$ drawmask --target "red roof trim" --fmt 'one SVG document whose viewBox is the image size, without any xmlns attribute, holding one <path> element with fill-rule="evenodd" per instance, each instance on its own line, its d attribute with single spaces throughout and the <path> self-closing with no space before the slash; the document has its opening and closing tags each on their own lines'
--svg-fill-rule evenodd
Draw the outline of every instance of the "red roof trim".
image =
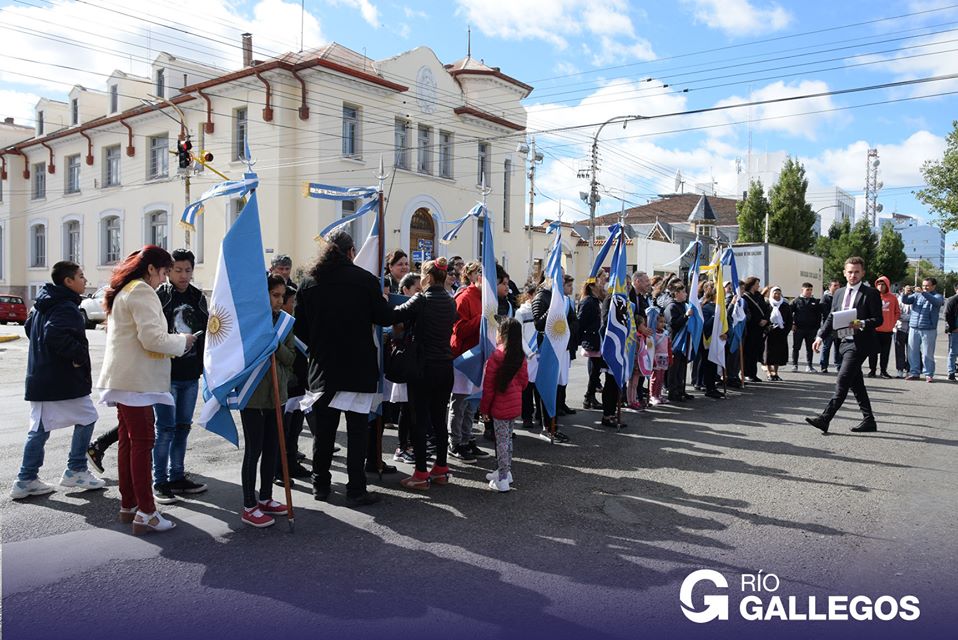
<svg viewBox="0 0 958 640">
<path fill-rule="evenodd" d="M 492 122 L 499 125 L 513 130 L 520 131 L 525 130 L 526 127 L 512 122 L 489 113 L 469 106 L 462 106 L 454 109 L 454 113 L 458 115 L 469 115 Z"/>
<path fill-rule="evenodd" d="M 530 93 L 533 91 L 533 87 L 520 81 L 497 70 L 469 69 L 460 69 L 456 70 L 449 70 L 450 75 L 454 77 L 461 75 L 485 75 L 492 76 L 521 88 Z"/>
<path fill-rule="evenodd" d="M 187 86 L 181 89 L 181 93 L 189 93 L 254 75 L 258 73 L 278 69 L 295 72 L 314 67 L 321 67 L 399 92 L 409 91 L 407 86 L 389 81 L 372 74 L 357 70 L 351 67 L 319 58 L 315 58 L 295 65 L 287 62 L 276 60 L 245 68 L 213 79 Z"/>
</svg>

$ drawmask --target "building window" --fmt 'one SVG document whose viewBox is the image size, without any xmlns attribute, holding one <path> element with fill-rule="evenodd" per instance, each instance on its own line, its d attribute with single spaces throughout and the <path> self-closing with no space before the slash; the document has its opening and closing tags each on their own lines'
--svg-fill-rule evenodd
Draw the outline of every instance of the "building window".
<svg viewBox="0 0 958 640">
<path fill-rule="evenodd" d="M 168 243 L 167 239 L 168 235 L 167 213 L 163 211 L 155 211 L 147 214 L 146 223 L 147 221 L 147 243 L 166 249 Z"/>
<path fill-rule="evenodd" d="M 231 227 L 237 220 L 245 204 L 244 199 L 242 198 L 231 198 L 229 201 L 227 215 L 228 215 L 227 224 L 227 228 Z"/>
<path fill-rule="evenodd" d="M 409 169 L 408 154 L 408 124 L 404 119 L 398 118 L 395 121 L 395 159 L 394 164 L 397 169 Z"/>
<path fill-rule="evenodd" d="M 246 150 L 248 131 L 248 122 L 247 118 L 248 110 L 245 108 L 234 109 L 233 150 L 232 161 L 241 161 L 246 159 Z"/>
<path fill-rule="evenodd" d="M 75 98 L 71 100 L 71 125 L 75 126 L 79 124 L 79 110 L 78 99 Z"/>
<path fill-rule="evenodd" d="M 46 180 L 46 163 L 37 163 L 33 165 L 32 186 L 32 198 L 33 200 L 45 198 Z"/>
<path fill-rule="evenodd" d="M 502 206 L 503 216 L 503 232 L 510 232 L 510 223 L 511 213 L 510 209 L 511 181 L 512 165 L 511 160 L 507 159 L 504 163 L 503 190 L 503 202 Z"/>
<path fill-rule="evenodd" d="M 110 114 L 118 112 L 118 85 L 114 84 L 110 85 L 109 94 L 109 98 Z"/>
<path fill-rule="evenodd" d="M 418 128 L 418 134 L 417 139 L 418 153 L 417 170 L 421 173 L 432 174 L 432 130 L 429 126 L 420 125 Z"/>
<path fill-rule="evenodd" d="M 358 201 L 354 200 L 345 200 L 347 201 L 342 201 L 341 218 L 344 218 L 357 212 Z M 348 232 L 358 247 L 362 245 L 358 237 L 361 232 L 360 226 L 361 222 L 360 220 L 353 220 L 348 226 Z"/>
<path fill-rule="evenodd" d="M 357 158 L 361 155 L 358 144 L 359 142 L 359 108 L 347 105 L 343 106 L 342 154 L 346 157 Z"/>
<path fill-rule="evenodd" d="M 150 148 L 148 178 L 151 179 L 159 178 L 168 176 L 169 158 L 169 147 L 167 134 L 160 136 L 155 136 L 150 138 Z"/>
<path fill-rule="evenodd" d="M 157 69 L 155 75 L 155 96 L 161 98 L 165 98 L 165 69 Z"/>
<path fill-rule="evenodd" d="M 444 178 L 453 178 L 453 135 L 451 132 L 441 131 L 439 138 L 439 175 Z"/>
<path fill-rule="evenodd" d="M 43 224 L 37 224 L 31 227 L 31 249 L 30 266 L 35 268 L 46 266 L 46 226 Z"/>
<path fill-rule="evenodd" d="M 79 221 L 74 220 L 65 223 L 63 229 L 63 238 L 64 246 L 63 251 L 65 260 L 80 263 L 81 243 L 81 227 Z"/>
<path fill-rule="evenodd" d="M 490 144 L 486 142 L 479 142 L 478 147 L 477 184 L 490 184 L 490 171 L 491 151 Z"/>
<path fill-rule="evenodd" d="M 66 193 L 78 193 L 80 190 L 80 154 L 66 156 L 66 182 L 65 189 Z"/>
<path fill-rule="evenodd" d="M 120 185 L 120 145 L 115 145 L 104 149 L 103 184 L 104 187 L 112 187 Z"/>
<path fill-rule="evenodd" d="M 44 113 L 42 110 L 38 110 L 36 118 L 36 126 L 37 136 L 41 136 L 44 135 Z"/>
<path fill-rule="evenodd" d="M 101 242 L 103 250 L 101 263 L 106 265 L 115 264 L 120 260 L 121 250 L 121 228 L 120 219 L 117 215 L 104 218 L 101 222 L 102 232 Z"/>
</svg>

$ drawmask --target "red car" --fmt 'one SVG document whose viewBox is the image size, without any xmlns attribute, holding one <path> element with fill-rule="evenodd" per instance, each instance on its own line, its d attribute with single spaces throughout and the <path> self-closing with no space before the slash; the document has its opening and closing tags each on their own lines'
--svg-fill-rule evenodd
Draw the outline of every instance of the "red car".
<svg viewBox="0 0 958 640">
<path fill-rule="evenodd" d="M 18 296 L 6 294 L 0 294 L 0 324 L 4 325 L 9 322 L 23 325 L 27 318 L 27 309 L 22 298 Z"/>
</svg>

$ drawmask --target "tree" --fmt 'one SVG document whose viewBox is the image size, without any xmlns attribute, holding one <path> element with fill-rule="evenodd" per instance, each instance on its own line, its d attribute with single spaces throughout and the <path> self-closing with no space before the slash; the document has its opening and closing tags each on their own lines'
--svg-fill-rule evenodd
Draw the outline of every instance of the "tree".
<svg viewBox="0 0 958 640">
<path fill-rule="evenodd" d="M 921 174 L 927 186 L 915 193 L 915 197 L 938 215 L 940 228 L 946 232 L 958 230 L 958 121 L 953 121 L 953 128 L 946 138 L 946 147 L 942 160 L 926 160 L 921 167 Z"/>
<path fill-rule="evenodd" d="M 907 257 L 904 250 L 904 244 L 900 233 L 895 230 L 892 224 L 886 222 L 882 226 L 878 242 L 873 273 L 875 276 L 884 275 L 894 284 L 902 281 L 906 275 L 908 264 Z"/>
<path fill-rule="evenodd" d="M 902 284 L 920 285 L 923 278 L 928 277 L 935 277 L 939 282 L 939 292 L 941 289 L 941 271 L 936 268 L 932 263 L 924 259 L 916 261 L 909 261 Z"/>
<path fill-rule="evenodd" d="M 874 280 L 879 274 L 876 270 L 876 259 L 878 238 L 872 229 L 870 222 L 867 218 L 864 218 L 851 227 L 847 246 L 843 248 L 846 252 L 842 260 L 851 256 L 858 256 L 863 258 L 865 262 L 866 277 L 870 280 Z"/>
<path fill-rule="evenodd" d="M 764 242 L 766 217 L 769 212 L 769 203 L 764 193 L 764 189 L 760 180 L 754 180 L 750 183 L 746 198 L 742 201 L 737 203 L 737 220 L 739 227 L 738 242 Z"/>
<path fill-rule="evenodd" d="M 779 176 L 778 182 L 770 189 L 769 196 L 770 221 L 769 226 L 769 242 L 807 253 L 815 243 L 814 227 L 816 220 L 815 213 L 805 199 L 808 183 L 803 165 L 792 158 L 787 158 Z"/>
<path fill-rule="evenodd" d="M 845 259 L 852 254 L 847 253 L 849 245 L 849 238 L 851 231 L 851 225 L 849 219 L 844 219 L 830 226 L 828 235 L 816 239 L 815 254 L 823 258 L 823 276 L 826 283 L 836 279 L 843 282 L 843 268 Z"/>
</svg>

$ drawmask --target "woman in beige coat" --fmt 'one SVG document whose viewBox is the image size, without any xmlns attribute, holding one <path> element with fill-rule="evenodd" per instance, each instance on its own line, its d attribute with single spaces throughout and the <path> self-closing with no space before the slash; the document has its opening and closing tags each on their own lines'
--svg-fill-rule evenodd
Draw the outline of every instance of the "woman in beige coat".
<svg viewBox="0 0 958 640">
<path fill-rule="evenodd" d="M 173 263 L 171 255 L 160 247 L 150 245 L 126 257 L 114 270 L 104 302 L 108 316 L 107 339 L 104 360 L 97 386 L 101 391 L 101 403 L 117 407 L 119 426 L 118 471 L 121 500 L 120 521 L 132 522 L 134 534 L 170 530 L 176 525 L 156 511 L 152 490 L 151 460 L 154 441 L 154 404 L 174 404 L 170 391 L 170 359 L 189 351 L 195 338 L 192 334 L 170 334 L 155 289 L 164 282 Z"/>
</svg>

